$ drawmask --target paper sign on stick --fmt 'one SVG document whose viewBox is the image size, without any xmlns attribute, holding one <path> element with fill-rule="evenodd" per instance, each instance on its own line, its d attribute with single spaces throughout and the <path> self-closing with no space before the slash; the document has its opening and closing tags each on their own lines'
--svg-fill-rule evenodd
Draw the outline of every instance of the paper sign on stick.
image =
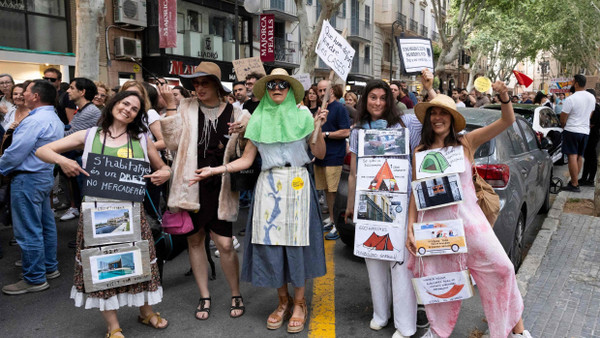
<svg viewBox="0 0 600 338">
<path fill-rule="evenodd" d="M 266 71 L 265 70 L 262 62 L 259 56 L 254 57 L 234 60 L 232 62 L 238 81 L 244 81 L 247 75 L 253 72 L 256 72 L 261 74 L 266 75 Z"/>
<path fill-rule="evenodd" d="M 316 47 L 316 53 L 339 77 L 345 81 L 351 69 L 355 50 L 350 45 L 330 24 L 328 20 L 324 20 L 321 32 Z"/>
<path fill-rule="evenodd" d="M 303 86 L 305 91 L 308 91 L 310 88 L 312 84 L 310 74 L 306 73 L 299 73 L 301 74 L 296 74 L 291 77 L 293 77 L 300 82 Z"/>
<path fill-rule="evenodd" d="M 402 38 L 398 37 L 397 40 L 399 52 L 403 67 L 404 73 L 408 75 L 420 74 L 424 67 L 434 73 L 433 50 L 431 40 L 419 38 Z"/>
<path fill-rule="evenodd" d="M 439 148 L 415 153 L 416 173 L 416 177 L 418 180 L 426 178 L 457 173 L 461 173 L 465 171 L 464 151 L 462 146 Z"/>
<path fill-rule="evenodd" d="M 462 271 L 446 273 L 417 278 L 413 278 L 412 281 L 418 303 L 426 305 L 453 301 L 467 299 L 473 296 L 474 292 L 471 282 L 470 274 L 468 270 L 462 270 Z"/>
</svg>

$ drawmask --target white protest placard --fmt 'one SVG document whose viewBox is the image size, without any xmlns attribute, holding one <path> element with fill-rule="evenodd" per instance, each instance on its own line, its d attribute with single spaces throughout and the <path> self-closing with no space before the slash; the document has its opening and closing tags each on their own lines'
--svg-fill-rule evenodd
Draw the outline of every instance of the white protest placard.
<svg viewBox="0 0 600 338">
<path fill-rule="evenodd" d="M 251 73 L 256 72 L 261 74 L 266 75 L 266 71 L 265 70 L 262 62 L 259 56 L 254 57 L 234 60 L 232 62 L 238 81 L 245 81 L 247 75 Z"/>
<path fill-rule="evenodd" d="M 409 171 L 409 159 L 378 157 L 364 157 L 358 159 L 357 172 L 357 177 L 356 190 L 383 191 L 389 192 L 404 193 L 408 193 L 408 178 L 411 174 Z"/>
<path fill-rule="evenodd" d="M 393 227 L 385 225 L 367 224 L 356 224 L 355 230 L 354 255 L 359 257 L 382 260 L 404 262 L 405 232 L 405 227 Z"/>
<path fill-rule="evenodd" d="M 349 72 L 350 72 L 355 51 L 350 45 L 330 24 L 328 20 L 324 20 L 321 32 L 316 47 L 316 53 L 339 77 L 345 81 Z"/>
<path fill-rule="evenodd" d="M 292 76 L 294 78 L 300 82 L 303 86 L 305 91 L 308 91 L 310 88 L 312 84 L 311 78 L 310 74 L 306 73 L 300 73 Z"/>
<path fill-rule="evenodd" d="M 433 51 L 431 40 L 420 38 L 402 38 L 398 37 L 397 40 L 399 52 L 403 67 L 404 73 L 408 75 L 416 74 L 420 74 L 423 68 L 428 68 L 433 74 L 434 70 Z"/>
<path fill-rule="evenodd" d="M 426 305 L 467 299 L 473 296 L 474 292 L 471 282 L 470 274 L 468 270 L 462 270 L 462 271 L 446 273 L 417 278 L 413 278 L 412 281 L 418 303 Z"/>
<path fill-rule="evenodd" d="M 456 146 L 450 147 L 432 149 L 425 151 L 415 153 L 416 177 L 418 180 L 426 178 L 457 173 L 461 173 L 465 171 L 465 166 L 463 146 Z"/>
<path fill-rule="evenodd" d="M 449 254 L 466 253 L 467 249 L 463 222 L 460 218 L 453 220 L 437 221 L 426 223 L 414 223 L 413 226 L 417 252 L 417 256 L 423 256 Z"/>
</svg>

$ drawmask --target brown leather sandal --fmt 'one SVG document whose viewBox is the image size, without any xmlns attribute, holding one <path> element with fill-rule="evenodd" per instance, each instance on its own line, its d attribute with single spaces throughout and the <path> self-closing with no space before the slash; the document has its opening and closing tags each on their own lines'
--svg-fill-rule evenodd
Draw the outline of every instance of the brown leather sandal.
<svg viewBox="0 0 600 338">
<path fill-rule="evenodd" d="M 289 322 L 287 328 L 288 333 L 298 333 L 303 331 L 307 318 L 308 312 L 306 303 L 305 299 L 303 299 L 298 301 L 294 300 L 294 306 L 298 306 L 302 308 L 304 315 L 302 318 L 298 317 L 292 317 Z M 296 321 L 301 322 L 301 325 L 297 326 L 291 326 L 291 321 Z"/>
<path fill-rule="evenodd" d="M 163 327 L 160 326 L 161 323 L 163 318 L 161 317 L 159 312 L 155 312 L 148 315 L 147 317 L 143 318 L 142 316 L 138 316 L 138 322 L 147 326 L 154 327 L 152 328 L 159 329 L 165 329 L 169 326 L 169 322 Z M 156 324 L 154 324 L 150 321 L 155 317 L 156 317 Z"/>
<path fill-rule="evenodd" d="M 279 304 L 277 308 L 274 312 L 269 315 L 269 319 L 275 319 L 276 322 L 267 321 L 267 329 L 274 330 L 280 328 L 285 320 L 287 320 L 291 317 L 292 313 L 292 304 L 293 300 L 289 295 L 283 296 L 279 296 Z M 283 311 L 283 318 L 277 313 Z"/>
<path fill-rule="evenodd" d="M 121 336 L 117 336 L 114 334 L 122 332 L 122 330 L 121 328 L 117 328 L 107 333 L 105 337 L 108 338 L 124 338 L 124 336 L 122 334 Z"/>
</svg>

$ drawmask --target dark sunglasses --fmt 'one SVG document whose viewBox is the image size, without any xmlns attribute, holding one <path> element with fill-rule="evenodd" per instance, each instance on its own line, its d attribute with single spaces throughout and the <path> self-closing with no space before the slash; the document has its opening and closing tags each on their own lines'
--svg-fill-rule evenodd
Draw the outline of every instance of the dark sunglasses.
<svg viewBox="0 0 600 338">
<path fill-rule="evenodd" d="M 281 89 L 279 90 L 284 90 L 290 87 L 290 86 L 289 82 L 285 81 L 276 82 L 274 81 L 269 81 L 268 83 L 267 81 L 266 88 L 269 90 L 274 90 L 277 88 Z"/>
<path fill-rule="evenodd" d="M 53 83 L 57 81 L 59 79 L 55 78 L 43 77 L 43 79 L 49 81 Z"/>
</svg>

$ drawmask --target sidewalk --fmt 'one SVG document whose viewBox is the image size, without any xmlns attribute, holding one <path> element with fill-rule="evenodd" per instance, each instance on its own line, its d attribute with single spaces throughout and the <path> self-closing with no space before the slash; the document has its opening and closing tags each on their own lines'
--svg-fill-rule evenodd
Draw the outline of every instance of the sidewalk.
<svg viewBox="0 0 600 338">
<path fill-rule="evenodd" d="M 582 193 L 560 192 L 517 276 L 520 288 L 524 298 L 525 308 L 523 315 L 525 326 L 535 337 L 600 337 L 600 218 L 576 214 L 563 213 L 563 207 L 569 198 L 593 199 L 594 187 L 582 187 Z"/>
</svg>

